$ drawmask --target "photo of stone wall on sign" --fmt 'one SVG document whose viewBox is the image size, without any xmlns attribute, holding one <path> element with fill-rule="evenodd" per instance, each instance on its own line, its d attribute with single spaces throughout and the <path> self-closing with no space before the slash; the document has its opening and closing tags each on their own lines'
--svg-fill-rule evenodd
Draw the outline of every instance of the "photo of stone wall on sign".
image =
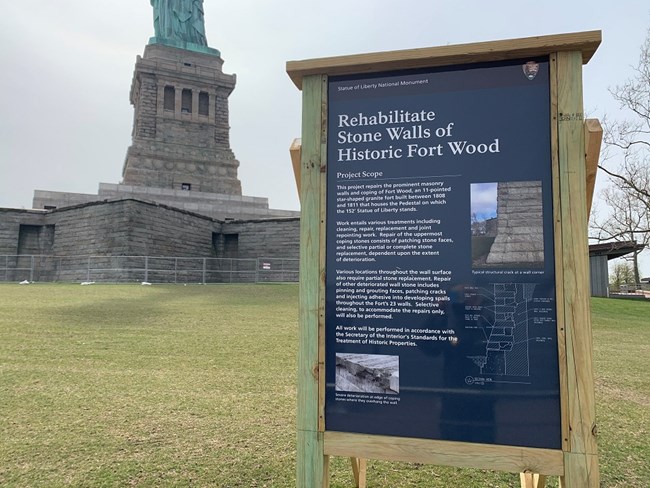
<svg viewBox="0 0 650 488">
<path fill-rule="evenodd" d="M 520 181 L 518 182 L 478 183 L 471 185 L 471 214 L 472 260 L 473 268 L 541 268 L 544 264 L 544 243 L 542 197 L 542 181 Z"/>
<path fill-rule="evenodd" d="M 345 353 L 336 353 L 336 390 L 341 391 L 386 394 L 399 394 L 399 356 L 363 354 Z"/>
</svg>

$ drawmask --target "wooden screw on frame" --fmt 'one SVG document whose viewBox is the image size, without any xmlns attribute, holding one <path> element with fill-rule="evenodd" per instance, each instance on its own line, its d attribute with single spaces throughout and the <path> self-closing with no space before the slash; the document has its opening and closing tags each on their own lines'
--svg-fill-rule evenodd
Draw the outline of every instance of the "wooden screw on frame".
<svg viewBox="0 0 650 488">
<path fill-rule="evenodd" d="M 301 224 L 300 293 L 300 312 L 297 433 L 298 443 L 297 488 L 329 487 L 328 459 L 331 454 L 352 457 L 358 487 L 363 485 L 360 460 L 371 458 L 520 472 L 522 486 L 542 488 L 546 476 L 559 476 L 561 488 L 598 488 L 599 480 L 593 383 L 592 340 L 589 305 L 588 252 L 587 232 L 588 200 L 585 165 L 585 134 L 598 133 L 588 124 L 585 130 L 582 100 L 582 64 L 588 62 L 601 42 L 601 31 L 593 31 L 521 39 L 291 62 L 287 63 L 287 72 L 298 88 L 303 91 L 303 116 L 300 167 Z M 480 62 L 530 58 L 549 55 L 551 71 L 551 130 L 552 142 L 558 344 L 563 441 L 561 450 L 541 449 L 343 433 L 327 431 L 324 420 L 324 366 L 325 202 L 327 163 L 327 76 L 372 73 Z"/>
</svg>

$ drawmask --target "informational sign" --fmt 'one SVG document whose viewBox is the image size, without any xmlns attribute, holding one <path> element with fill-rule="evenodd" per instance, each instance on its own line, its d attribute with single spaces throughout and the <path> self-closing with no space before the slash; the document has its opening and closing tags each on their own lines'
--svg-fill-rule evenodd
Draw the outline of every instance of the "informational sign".
<svg viewBox="0 0 650 488">
<path fill-rule="evenodd" d="M 328 108 L 326 265 L 326 381 L 325 424 L 327 430 L 406 437 L 557 449 L 561 448 L 560 398 L 555 290 L 549 75 L 549 58 L 361 76 L 329 77 Z"/>
</svg>

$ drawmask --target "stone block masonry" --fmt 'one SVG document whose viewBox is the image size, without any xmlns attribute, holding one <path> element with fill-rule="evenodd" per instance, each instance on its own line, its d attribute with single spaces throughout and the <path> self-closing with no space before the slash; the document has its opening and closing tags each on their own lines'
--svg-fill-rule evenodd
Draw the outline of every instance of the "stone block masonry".
<svg viewBox="0 0 650 488">
<path fill-rule="evenodd" d="M 236 79 L 234 75 L 224 74 L 221 69 L 223 61 L 219 56 L 199 53 L 162 45 L 146 45 L 144 56 L 137 59 L 130 98 L 135 110 L 132 146 L 128 149 L 123 171 L 123 183 L 130 186 L 149 187 L 235 195 L 242 195 L 241 185 L 237 173 L 239 164 L 230 148 L 228 97 L 235 87 Z"/>
<path fill-rule="evenodd" d="M 242 266 L 253 266 L 237 276 L 249 279 L 250 272 L 258 280 L 257 257 L 266 259 L 262 274 L 270 281 L 285 277 L 285 261 L 297 260 L 299 253 L 299 212 L 271 209 L 266 198 L 244 196 L 238 176 L 239 163 L 230 147 L 228 98 L 236 86 L 236 77 L 222 72 L 223 61 L 218 51 L 196 52 L 158 43 L 146 45 L 143 56 L 137 58 L 129 99 L 134 108 L 132 139 L 123 167 L 121 184 L 100 183 L 97 195 L 35 190 L 33 206 L 44 211 L 0 210 L 0 256 L 20 255 L 11 262 L 30 263 L 33 276 L 35 254 L 47 256 L 34 279 L 75 281 L 90 274 L 90 261 L 100 259 L 99 269 L 107 280 L 136 281 L 140 268 L 155 270 L 141 264 L 147 260 L 127 256 L 147 256 L 156 261 L 159 281 L 168 279 L 170 268 L 176 278 L 176 262 L 184 258 L 200 261 L 205 275 L 207 258 L 227 258 L 210 260 L 215 282 L 223 271 L 218 266 L 228 264 L 228 280 L 233 279 L 233 259 L 248 259 Z M 5 264 L 4 268 L 24 272 L 25 266 Z M 119 276 L 121 268 L 131 268 L 131 275 Z M 183 278 L 196 283 L 197 276 Z"/>
<path fill-rule="evenodd" d="M 11 256 L 7 265 L 27 267 L 29 262 L 13 256 L 42 255 L 77 261 L 83 265 L 85 256 L 133 256 L 246 259 L 267 258 L 271 260 L 299 259 L 299 218 L 224 221 L 164 205 L 132 199 L 122 200 L 93 202 L 47 211 L 0 209 L 0 256 Z M 76 281 L 85 279 L 85 272 L 63 272 L 56 262 L 48 259 L 49 266 L 42 266 L 33 279 L 43 281 Z M 123 270 L 124 276 L 113 273 L 111 280 L 132 281 L 129 270 Z M 14 280 L 18 275 L 3 276 L 0 272 L 0 280 Z M 255 274 L 255 268 L 244 278 L 250 280 Z M 276 271 L 278 262 L 274 262 L 271 270 Z M 26 279 L 28 275 L 22 274 L 19 279 Z M 161 281 L 170 274 L 158 277 Z"/>
<path fill-rule="evenodd" d="M 123 169 L 123 184 L 100 183 L 98 195 L 35 190 L 32 207 L 39 209 L 58 209 L 93 202 L 129 199 L 158 203 L 219 220 L 266 219 L 298 217 L 300 212 L 270 209 L 267 198 L 244 196 L 238 176 L 239 163 L 230 147 L 228 98 L 235 86 L 236 75 L 224 74 L 222 70 L 223 61 L 217 51 L 195 52 L 160 44 L 150 44 L 145 47 L 143 58 L 138 56 L 130 93 L 130 100 L 134 107 L 134 118 L 131 145 L 128 149 Z"/>
<path fill-rule="evenodd" d="M 53 254 L 62 256 L 83 255 L 165 256 L 194 256 L 209 257 L 213 255 L 212 242 L 212 233 L 221 229 L 221 223 L 210 218 L 159 205 L 126 199 L 112 202 L 97 202 L 53 211 L 46 216 L 43 222 L 55 226 Z"/>
<path fill-rule="evenodd" d="M 299 259 L 300 224 L 298 218 L 288 218 L 284 219 L 276 218 L 277 219 L 226 222 L 222 226 L 222 235 L 238 235 L 237 258 L 251 258 L 264 257 L 268 258 L 279 257 L 293 259 Z"/>
<path fill-rule="evenodd" d="M 36 210 L 29 210 L 0 208 L 0 255 L 14 255 L 19 254 L 20 250 L 19 246 L 21 230 L 21 227 L 40 227 L 46 225 L 44 218 L 48 212 Z"/>
<path fill-rule="evenodd" d="M 489 266 L 523 266 L 542 267 L 544 262 L 543 216 L 542 211 L 542 187 L 540 181 L 526 181 L 524 182 L 499 182 L 497 190 L 497 234 L 486 261 Z"/>
</svg>

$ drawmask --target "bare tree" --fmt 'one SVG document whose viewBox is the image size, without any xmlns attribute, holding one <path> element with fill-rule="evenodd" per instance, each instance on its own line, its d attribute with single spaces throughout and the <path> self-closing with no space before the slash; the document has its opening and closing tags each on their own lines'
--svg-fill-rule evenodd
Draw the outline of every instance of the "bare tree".
<svg viewBox="0 0 650 488">
<path fill-rule="evenodd" d="M 483 221 L 479 220 L 477 212 L 472 212 L 471 217 L 471 230 L 472 236 L 478 236 L 485 235 L 486 231 L 486 225 L 484 219 Z"/>
<path fill-rule="evenodd" d="M 605 188 L 601 194 L 603 202 L 607 205 L 609 214 L 606 218 L 599 220 L 595 212 L 591 222 L 592 238 L 600 242 L 609 241 L 634 241 L 647 247 L 650 243 L 650 213 L 647 208 L 647 201 L 643 202 L 620 178 L 614 178 L 609 187 Z M 642 249 L 635 248 L 632 255 L 632 267 L 635 283 L 640 283 L 638 259 Z"/>
<path fill-rule="evenodd" d="M 635 240 L 641 244 L 650 245 L 650 29 L 642 47 L 638 64 L 634 69 L 633 76 L 623 84 L 610 90 L 613 96 L 619 103 L 626 116 L 623 120 L 605 120 L 603 124 L 605 148 L 599 168 L 609 176 L 610 186 L 602 192 L 602 199 L 609 209 L 606 217 L 599 219 L 597 213 L 593 215 L 591 223 L 592 238 L 602 241 L 624 241 Z M 635 279 L 639 282 L 638 255 L 641 251 L 635 251 L 633 263 Z"/>
</svg>

